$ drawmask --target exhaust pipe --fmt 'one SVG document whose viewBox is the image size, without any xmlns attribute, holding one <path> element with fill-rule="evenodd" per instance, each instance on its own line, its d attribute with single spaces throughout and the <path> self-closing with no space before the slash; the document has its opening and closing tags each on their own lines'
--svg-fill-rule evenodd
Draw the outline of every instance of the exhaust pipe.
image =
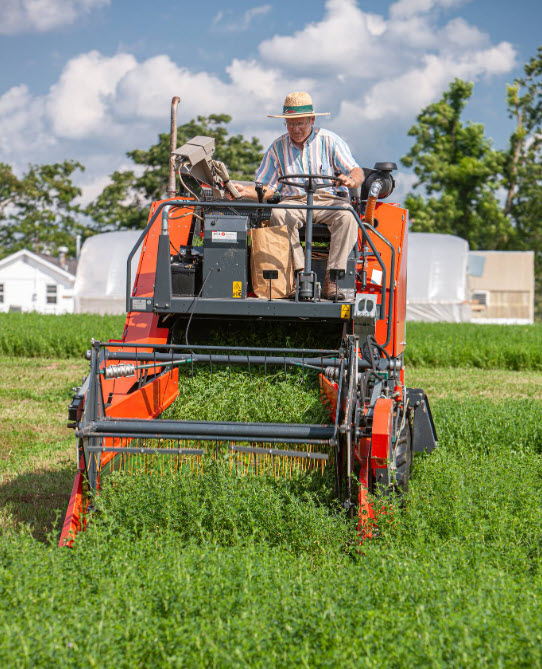
<svg viewBox="0 0 542 669">
<path fill-rule="evenodd" d="M 175 164 L 175 158 L 174 151 L 176 150 L 177 130 L 177 106 L 180 101 L 179 97 L 176 96 L 172 98 L 171 105 L 171 116 L 170 139 L 169 175 L 168 183 L 167 196 L 169 198 L 175 197 L 176 193 Z"/>
</svg>

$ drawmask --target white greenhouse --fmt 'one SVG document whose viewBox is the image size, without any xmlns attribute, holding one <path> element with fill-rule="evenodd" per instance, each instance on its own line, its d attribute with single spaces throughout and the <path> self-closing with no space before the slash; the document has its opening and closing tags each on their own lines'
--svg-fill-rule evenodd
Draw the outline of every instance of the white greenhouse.
<svg viewBox="0 0 542 669">
<path fill-rule="evenodd" d="M 468 269 L 469 247 L 466 240 L 452 235 L 431 233 L 409 233 L 408 238 L 407 318 L 410 321 L 441 321 L 458 322 L 470 320 L 470 300 L 468 284 Z"/>
<path fill-rule="evenodd" d="M 79 261 L 74 289 L 75 311 L 103 314 L 121 314 L 126 312 L 125 306 L 126 292 L 126 265 L 128 256 L 140 235 L 142 231 L 119 231 L 96 235 L 89 238 L 83 244 Z M 139 259 L 140 249 L 132 260 L 132 277 L 134 277 Z"/>
</svg>

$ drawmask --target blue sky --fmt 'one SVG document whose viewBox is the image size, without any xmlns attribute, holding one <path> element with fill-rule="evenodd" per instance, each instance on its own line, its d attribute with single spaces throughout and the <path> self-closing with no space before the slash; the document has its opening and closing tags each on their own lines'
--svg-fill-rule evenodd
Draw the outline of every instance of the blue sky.
<svg viewBox="0 0 542 669">
<path fill-rule="evenodd" d="M 497 148 L 505 146 L 512 127 L 505 109 L 505 89 L 542 42 L 542 2 L 535 0 L 402 0 L 371 2 L 364 0 L 314 0 L 310 2 L 232 0 L 228 3 L 209 0 L 199 7 L 196 2 L 101 0 L 0 0 L 0 160 L 11 164 L 19 174 L 31 162 L 38 163 L 77 158 L 88 168 L 79 179 L 86 201 L 99 193 L 113 170 L 131 167 L 125 151 L 148 147 L 168 126 L 169 101 L 174 94 L 181 96 L 180 122 L 201 113 L 225 112 L 234 117 L 230 130 L 258 136 L 265 145 L 284 130 L 279 120 L 266 119 L 266 114 L 280 111 L 285 94 L 291 90 L 310 90 L 318 110 L 332 112 L 324 125 L 347 138 L 360 164 L 371 166 L 377 159 L 398 161 L 411 144 L 407 132 L 421 108 L 439 97 L 455 76 L 475 82 L 474 94 L 464 118 L 484 123 Z M 398 193 L 404 194 L 412 182 L 412 175 L 401 169 Z"/>
</svg>

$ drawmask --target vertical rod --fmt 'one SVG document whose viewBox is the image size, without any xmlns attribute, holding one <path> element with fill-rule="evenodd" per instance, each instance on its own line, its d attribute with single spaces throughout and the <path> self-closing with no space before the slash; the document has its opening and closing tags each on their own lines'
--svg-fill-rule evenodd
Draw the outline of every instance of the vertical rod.
<svg viewBox="0 0 542 669">
<path fill-rule="evenodd" d="M 168 198 L 175 197 L 176 193 L 175 166 L 175 158 L 174 151 L 176 150 L 177 136 L 177 106 L 180 101 L 179 97 L 176 96 L 172 98 L 171 105 L 171 115 L 170 138 L 169 174 L 167 194 Z"/>
<path fill-rule="evenodd" d="M 305 244 L 305 272 L 309 274 L 312 270 L 312 247 L 313 225 L 313 211 L 311 207 L 307 210 L 306 219 Z M 307 206 L 312 207 L 313 202 L 312 182 L 306 186 L 307 192 Z"/>
</svg>

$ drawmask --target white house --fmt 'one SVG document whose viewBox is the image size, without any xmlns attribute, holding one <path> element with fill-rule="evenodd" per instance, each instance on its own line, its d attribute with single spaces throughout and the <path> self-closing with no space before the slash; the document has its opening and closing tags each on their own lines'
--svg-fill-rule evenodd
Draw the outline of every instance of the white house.
<svg viewBox="0 0 542 669">
<path fill-rule="evenodd" d="M 25 249 L 16 252 L 0 260 L 0 312 L 15 311 L 35 311 L 52 314 L 60 314 L 74 311 L 73 291 L 75 280 L 75 269 L 76 261 L 60 259 L 32 252 Z"/>
</svg>

